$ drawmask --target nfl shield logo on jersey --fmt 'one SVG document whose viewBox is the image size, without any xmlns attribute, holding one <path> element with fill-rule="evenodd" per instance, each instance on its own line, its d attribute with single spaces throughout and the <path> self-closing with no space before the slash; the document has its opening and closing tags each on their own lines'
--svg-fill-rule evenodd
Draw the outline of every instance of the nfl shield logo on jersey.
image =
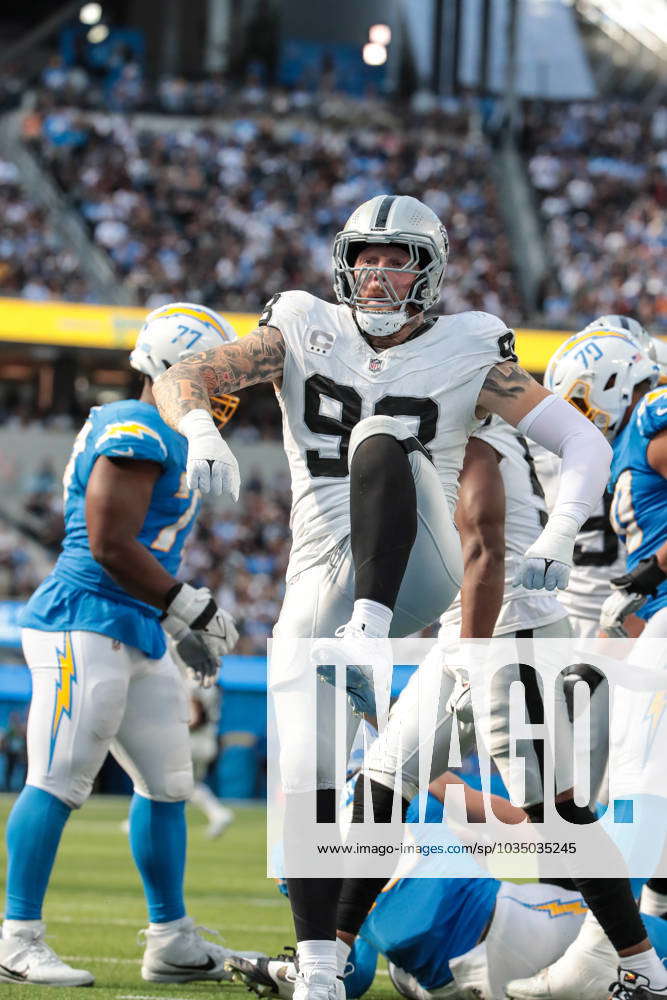
<svg viewBox="0 0 667 1000">
<path fill-rule="evenodd" d="M 383 359 L 379 358 L 370 358 L 368 365 L 368 370 L 372 373 L 377 373 L 381 371 L 384 365 Z"/>
</svg>

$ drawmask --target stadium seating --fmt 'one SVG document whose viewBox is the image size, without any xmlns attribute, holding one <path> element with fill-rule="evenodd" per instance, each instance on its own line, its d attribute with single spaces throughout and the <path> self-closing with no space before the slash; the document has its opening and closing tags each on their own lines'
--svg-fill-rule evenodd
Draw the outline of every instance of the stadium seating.
<svg viewBox="0 0 667 1000">
<path fill-rule="evenodd" d="M 628 103 L 592 103 L 545 110 L 543 104 L 527 110 L 523 137 L 523 148 L 530 151 L 526 162 L 539 203 L 553 269 L 553 282 L 544 301 L 545 321 L 551 325 L 566 321 L 577 327 L 589 322 L 592 316 L 607 313 L 631 314 L 656 333 L 667 331 L 667 265 L 664 252 L 667 239 L 667 155 L 664 148 L 667 135 L 667 107 L 647 109 Z"/>
</svg>

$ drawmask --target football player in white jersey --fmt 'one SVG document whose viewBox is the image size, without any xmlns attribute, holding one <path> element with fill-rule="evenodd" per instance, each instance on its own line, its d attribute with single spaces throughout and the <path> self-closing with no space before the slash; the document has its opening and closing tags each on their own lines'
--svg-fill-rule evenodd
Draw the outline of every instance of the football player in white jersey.
<svg viewBox="0 0 667 1000">
<path fill-rule="evenodd" d="M 460 545 L 452 517 L 467 437 L 491 411 L 563 458 L 559 498 L 548 524 L 522 560 L 517 579 L 530 589 L 565 587 L 576 533 L 600 497 L 608 476 L 610 449 L 602 437 L 578 412 L 540 386 L 515 361 L 512 332 L 496 317 L 478 311 L 439 317 L 425 314 L 439 299 L 449 249 L 445 229 L 430 208 L 407 196 L 381 195 L 358 207 L 333 242 L 335 305 L 298 290 L 272 296 L 255 332 L 242 341 L 172 367 L 156 382 L 156 398 L 163 418 L 188 438 L 189 482 L 205 491 L 239 493 L 237 460 L 215 431 L 209 410 L 210 395 L 268 381 L 274 383 L 283 415 L 284 440 L 293 478 L 292 550 L 284 602 L 275 636 L 323 638 L 332 657 L 318 662 L 368 663 L 364 640 L 408 635 L 436 619 L 454 598 L 463 576 Z M 336 978 L 336 905 L 341 882 L 334 879 L 288 879 L 299 947 L 300 978 L 296 1000 L 334 997 L 340 985 Z M 281 746 L 282 784 L 288 796 L 301 790 L 304 761 L 300 746 Z M 357 666 L 347 690 L 357 709 L 373 709 L 373 678 Z M 334 776 L 327 760 L 318 775 L 319 817 L 329 817 L 335 808 Z M 338 646 L 329 638 L 341 627 Z"/>
<path fill-rule="evenodd" d="M 440 716 L 431 759 L 432 774 L 441 773 L 448 765 L 454 706 L 459 720 L 466 717 L 466 702 L 469 698 L 467 678 L 448 666 L 446 648 L 454 639 L 496 636 L 526 638 L 559 638 L 571 635 L 566 611 L 554 593 L 531 590 L 512 584 L 524 553 L 538 537 L 547 520 L 544 496 L 534 469 L 527 441 L 517 430 L 494 415 L 470 437 L 461 478 L 456 518 L 461 534 L 465 568 L 462 589 L 440 620 L 439 643 L 431 649 L 419 672 L 414 674 L 392 710 L 390 721 L 365 763 L 369 770 L 393 773 L 398 767 L 399 753 L 404 797 L 409 802 L 418 791 L 420 745 L 424 737 L 419 730 L 419 693 L 425 673 L 440 677 L 438 701 L 448 709 Z M 506 782 L 509 774 L 509 716 L 506 683 L 493 692 L 494 744 L 490 749 Z M 540 743 L 525 747 L 526 801 L 541 802 L 543 775 L 542 749 Z M 531 697 L 540 698 L 537 686 L 527 683 L 528 712 L 541 712 L 541 705 L 531 703 Z M 472 726 L 460 734 L 462 754 L 471 751 Z M 517 663 L 515 680 L 529 681 Z M 563 707 L 560 720 L 561 728 L 567 729 L 567 716 Z"/>
</svg>

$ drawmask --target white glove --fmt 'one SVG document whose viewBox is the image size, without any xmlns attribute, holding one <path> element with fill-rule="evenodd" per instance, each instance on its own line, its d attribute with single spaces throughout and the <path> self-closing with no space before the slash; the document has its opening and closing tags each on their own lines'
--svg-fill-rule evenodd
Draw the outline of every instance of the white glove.
<svg viewBox="0 0 667 1000">
<path fill-rule="evenodd" d="M 200 635 L 212 655 L 218 658 L 231 652 L 239 638 L 233 616 L 218 606 L 207 588 L 196 588 L 184 583 L 174 587 L 170 596 L 166 615 L 162 622 L 164 629 L 173 636 L 177 626 L 172 624 L 171 619 L 175 619 Z"/>
<path fill-rule="evenodd" d="M 189 411 L 179 422 L 178 431 L 188 439 L 188 450 L 186 474 L 188 488 L 198 489 L 203 493 L 211 493 L 218 495 L 229 493 L 235 501 L 238 501 L 240 486 L 240 474 L 237 460 L 229 447 L 220 435 L 209 412 L 203 409 Z"/>
<path fill-rule="evenodd" d="M 646 595 L 626 591 L 622 589 L 616 589 L 607 597 L 602 606 L 600 616 L 600 627 L 612 636 L 622 637 L 628 635 L 623 627 L 623 622 L 626 617 L 641 608 L 648 598 Z"/>
<path fill-rule="evenodd" d="M 523 586 L 529 590 L 545 589 L 550 591 L 556 589 L 566 589 L 573 560 L 574 544 L 579 528 L 576 520 L 568 515 L 557 514 L 551 516 L 541 534 L 525 553 L 513 580 L 513 586 Z"/>
<path fill-rule="evenodd" d="M 187 676 L 204 688 L 210 688 L 217 682 L 220 666 L 220 657 L 214 654 L 204 639 L 202 633 L 191 630 L 186 624 L 176 617 L 168 615 L 162 622 L 164 628 L 168 635 L 168 644 L 172 658 L 186 672 Z"/>
</svg>

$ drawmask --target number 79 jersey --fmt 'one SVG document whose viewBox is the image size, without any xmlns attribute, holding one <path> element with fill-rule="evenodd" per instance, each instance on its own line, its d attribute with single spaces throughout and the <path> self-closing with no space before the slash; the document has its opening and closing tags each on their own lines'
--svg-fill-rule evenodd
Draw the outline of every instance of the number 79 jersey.
<svg viewBox="0 0 667 1000">
<path fill-rule="evenodd" d="M 468 437 L 481 422 L 474 416 L 478 397 L 489 368 L 503 360 L 514 359 L 512 334 L 498 318 L 482 312 L 469 312 L 427 320 L 423 332 L 404 343 L 376 353 L 362 337 L 347 306 L 329 304 L 303 291 L 284 292 L 271 300 L 259 323 L 280 329 L 287 346 L 281 388 L 277 393 L 283 416 L 284 447 L 290 464 L 293 499 L 291 522 L 293 542 L 288 579 L 320 560 L 322 556 L 350 533 L 348 451 L 351 430 L 360 420 L 375 415 L 388 415 L 401 419 L 430 453 L 452 514 L 456 504 L 459 476 Z"/>
<path fill-rule="evenodd" d="M 648 393 L 635 408 L 627 425 L 614 441 L 610 485 L 613 490 L 611 517 L 613 527 L 627 547 L 627 568 L 632 571 L 641 560 L 651 557 L 667 540 L 667 480 L 649 464 L 647 450 L 652 439 L 667 429 L 667 387 L 660 387 Z M 667 580 L 661 583 L 657 590 L 637 612 L 638 616 L 648 620 L 659 610 L 667 605 Z"/>
</svg>

